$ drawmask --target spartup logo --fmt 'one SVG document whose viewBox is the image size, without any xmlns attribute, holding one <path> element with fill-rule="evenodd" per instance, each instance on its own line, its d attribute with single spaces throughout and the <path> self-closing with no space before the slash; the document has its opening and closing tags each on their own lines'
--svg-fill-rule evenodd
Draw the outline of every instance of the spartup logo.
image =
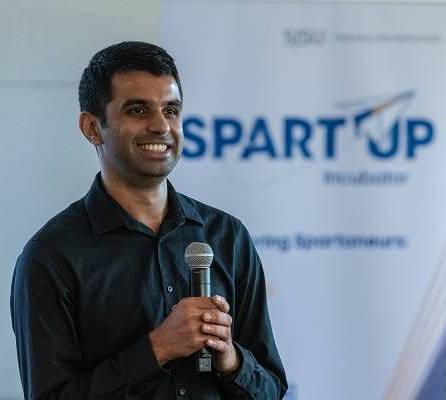
<svg viewBox="0 0 446 400">
<path fill-rule="evenodd" d="M 240 118 L 228 116 L 217 116 L 207 119 L 200 116 L 188 116 L 183 122 L 185 145 L 183 152 L 184 158 L 193 159 L 206 157 L 218 160 L 224 159 L 230 155 L 241 160 L 251 160 L 261 157 L 273 160 L 286 160 L 299 159 L 307 161 L 316 160 L 333 160 L 342 156 L 343 147 L 338 144 L 348 135 L 353 141 L 362 140 L 362 148 L 370 158 L 379 160 L 400 158 L 410 160 L 416 158 L 419 153 L 433 142 L 435 135 L 435 127 L 433 121 L 425 117 L 412 117 L 405 115 L 415 95 L 412 90 L 395 95 L 360 99 L 336 104 L 337 114 L 332 116 L 311 118 L 299 116 L 281 116 L 281 127 L 278 131 L 271 129 L 272 122 L 267 116 L 258 116 L 248 123 L 243 122 Z"/>
</svg>

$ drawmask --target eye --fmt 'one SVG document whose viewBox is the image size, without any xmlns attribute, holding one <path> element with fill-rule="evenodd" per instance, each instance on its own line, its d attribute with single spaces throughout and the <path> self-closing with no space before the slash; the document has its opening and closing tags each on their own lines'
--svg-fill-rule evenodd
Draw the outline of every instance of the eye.
<svg viewBox="0 0 446 400">
<path fill-rule="evenodd" d="M 177 107 L 167 107 L 164 112 L 165 113 L 167 117 L 172 118 L 176 118 L 179 114 L 180 111 L 179 110 Z"/>
<path fill-rule="evenodd" d="M 127 110 L 127 113 L 131 115 L 140 116 L 144 115 L 146 111 L 145 107 L 141 106 L 133 106 Z"/>
</svg>

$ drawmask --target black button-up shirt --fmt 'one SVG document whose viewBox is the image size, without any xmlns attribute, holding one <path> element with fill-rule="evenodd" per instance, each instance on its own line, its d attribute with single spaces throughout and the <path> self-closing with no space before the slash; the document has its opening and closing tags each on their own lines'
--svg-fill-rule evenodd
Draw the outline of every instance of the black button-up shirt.
<svg viewBox="0 0 446 400">
<path fill-rule="evenodd" d="M 26 399 L 62 399 L 66 400 L 101 399 L 267 399 L 281 399 L 286 389 L 286 378 L 273 338 L 267 308 L 264 276 L 260 261 L 245 227 L 234 217 L 176 192 L 168 182 L 168 212 L 157 234 L 125 212 L 107 193 L 98 174 L 88 194 L 51 219 L 27 244 L 17 262 L 12 285 L 11 308 L 13 327 L 16 335 L 19 366 Z M 199 374 L 195 372 L 193 356 L 174 360 L 165 368 L 159 367 L 148 339 L 148 333 L 164 320 L 175 303 L 188 295 L 188 271 L 184 258 L 185 249 L 191 241 L 207 242 L 215 254 L 211 270 L 212 294 L 224 295 L 231 307 L 233 338 L 242 360 L 240 371 L 231 379 L 224 379 L 215 374 Z"/>
</svg>

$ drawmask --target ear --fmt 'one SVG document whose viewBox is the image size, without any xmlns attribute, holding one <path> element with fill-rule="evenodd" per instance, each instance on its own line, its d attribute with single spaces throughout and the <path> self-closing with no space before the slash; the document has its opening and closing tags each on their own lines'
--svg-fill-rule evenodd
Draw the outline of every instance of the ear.
<svg viewBox="0 0 446 400">
<path fill-rule="evenodd" d="M 79 119 L 79 127 L 82 132 L 86 138 L 89 142 L 96 146 L 103 144 L 103 139 L 102 141 L 101 133 L 99 128 L 100 126 L 100 122 L 98 118 L 88 112 L 81 112 Z"/>
</svg>

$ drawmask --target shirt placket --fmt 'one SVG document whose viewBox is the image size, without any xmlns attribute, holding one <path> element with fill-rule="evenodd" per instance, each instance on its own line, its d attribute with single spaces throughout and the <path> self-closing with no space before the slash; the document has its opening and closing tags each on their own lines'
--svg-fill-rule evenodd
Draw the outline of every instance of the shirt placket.
<svg viewBox="0 0 446 400">
<path fill-rule="evenodd" d="M 157 247 L 158 261 L 160 268 L 160 274 L 162 282 L 162 290 L 166 307 L 166 317 L 170 312 L 172 308 L 179 300 L 178 296 L 178 292 L 174 278 L 173 269 L 175 266 L 169 264 L 166 260 L 170 260 L 168 256 L 167 258 L 163 249 L 166 238 L 165 236 L 158 239 Z"/>
<path fill-rule="evenodd" d="M 182 227 L 177 226 L 163 236 L 158 239 L 158 261 L 160 268 L 160 273 L 163 285 L 163 293 L 166 306 L 166 317 L 170 313 L 172 308 L 181 298 L 185 296 L 185 287 L 177 287 L 178 283 L 174 276 L 179 274 L 182 275 L 181 281 L 185 278 L 184 274 L 188 274 L 186 270 L 177 270 L 183 267 L 180 257 L 184 252 L 184 241 L 183 232 L 176 230 Z M 191 391 L 185 375 L 176 373 L 175 366 L 172 370 L 171 377 L 176 400 L 189 400 L 191 395 Z M 173 257 L 166 253 L 172 253 L 173 250 L 175 254 Z M 172 247 L 174 242 L 175 249 Z"/>
</svg>

